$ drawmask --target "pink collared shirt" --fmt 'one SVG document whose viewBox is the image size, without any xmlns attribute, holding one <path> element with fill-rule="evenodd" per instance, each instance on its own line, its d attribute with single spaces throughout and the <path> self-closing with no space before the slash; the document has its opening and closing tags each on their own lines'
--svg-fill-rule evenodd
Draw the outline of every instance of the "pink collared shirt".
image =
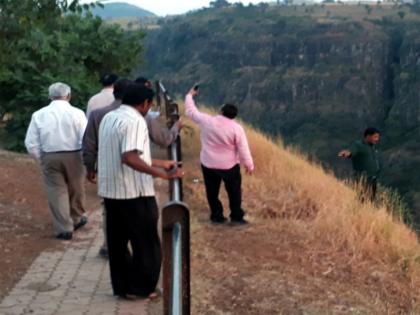
<svg viewBox="0 0 420 315">
<path fill-rule="evenodd" d="M 213 116 L 199 111 L 196 106 L 193 98 L 191 94 L 187 94 L 185 99 L 186 115 L 199 125 L 201 132 L 201 148 L 200 159 L 202 164 L 207 168 L 220 169 L 229 169 L 241 162 L 245 166 L 248 171 L 254 171 L 254 165 L 245 133 L 243 128 L 235 120 L 219 115 Z"/>
</svg>

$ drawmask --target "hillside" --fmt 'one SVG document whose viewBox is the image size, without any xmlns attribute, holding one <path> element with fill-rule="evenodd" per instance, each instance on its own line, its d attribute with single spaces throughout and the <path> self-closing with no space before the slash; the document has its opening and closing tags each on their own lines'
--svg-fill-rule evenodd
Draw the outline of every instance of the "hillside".
<svg viewBox="0 0 420 315">
<path fill-rule="evenodd" d="M 117 2 L 113 3 L 109 3 L 103 4 L 104 8 L 98 7 L 94 8 L 92 11 L 93 14 L 105 19 L 125 18 L 134 17 L 140 18 L 141 17 L 157 17 L 154 13 L 143 9 L 134 5 L 122 2 Z"/>
<path fill-rule="evenodd" d="M 281 135 L 286 143 L 298 147 L 314 159 L 331 168 L 341 177 L 347 176 L 351 173 L 347 161 L 337 160 L 336 153 L 359 137 L 367 126 L 376 126 L 383 131 L 383 140 L 380 148 L 383 152 L 383 183 L 400 191 L 412 207 L 414 215 L 420 210 L 419 149 L 418 143 L 419 127 L 420 76 L 418 43 L 420 16 L 407 6 L 395 6 L 383 4 L 356 5 L 324 4 L 311 6 L 240 6 L 222 9 L 206 9 L 180 17 L 162 20 L 160 29 L 148 33 L 146 48 L 147 61 L 142 72 L 150 77 L 162 79 L 169 90 L 181 94 L 196 82 L 202 83 L 200 101 L 217 107 L 224 102 L 234 102 L 240 106 L 241 118 L 273 136 Z"/>
<path fill-rule="evenodd" d="M 183 136 L 185 177 L 184 181 L 184 193 L 191 210 L 192 230 L 192 314 L 230 314 L 234 315 L 271 314 L 303 314 L 314 315 L 337 314 L 361 314 L 372 315 L 395 314 L 420 314 L 418 297 L 420 286 L 419 244 L 416 235 L 396 219 L 390 216 L 386 205 L 375 207 L 369 204 L 362 205 L 358 202 L 355 192 L 316 165 L 309 163 L 302 157 L 251 128 L 246 129 L 256 166 L 255 175 L 243 177 L 244 205 L 251 223 L 248 227 L 215 226 L 208 223 L 208 212 L 198 158 L 199 146 L 198 131 L 193 124 L 189 123 Z M 226 211 L 227 199 L 223 192 L 223 200 Z"/>
</svg>

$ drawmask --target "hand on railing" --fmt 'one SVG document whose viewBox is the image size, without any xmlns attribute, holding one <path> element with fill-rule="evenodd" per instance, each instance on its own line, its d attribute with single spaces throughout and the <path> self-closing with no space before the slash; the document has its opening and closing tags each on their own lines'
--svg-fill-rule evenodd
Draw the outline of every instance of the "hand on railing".
<svg viewBox="0 0 420 315">
<path fill-rule="evenodd" d="M 177 168 L 181 166 L 182 166 L 182 162 L 177 161 L 173 160 L 163 160 L 162 163 L 162 167 L 166 170 L 174 170 L 172 169 Z"/>
<path fill-rule="evenodd" d="M 166 179 L 173 179 L 182 178 L 185 174 L 185 173 L 182 169 L 178 168 L 175 168 L 175 169 L 168 172 L 167 171 L 168 178 Z"/>
<path fill-rule="evenodd" d="M 182 164 L 182 162 L 180 162 L 172 160 L 164 160 L 162 161 L 162 165 L 161 167 L 165 169 L 167 171 L 168 179 L 182 178 L 184 176 L 185 172 L 180 168 L 179 168 Z"/>
</svg>

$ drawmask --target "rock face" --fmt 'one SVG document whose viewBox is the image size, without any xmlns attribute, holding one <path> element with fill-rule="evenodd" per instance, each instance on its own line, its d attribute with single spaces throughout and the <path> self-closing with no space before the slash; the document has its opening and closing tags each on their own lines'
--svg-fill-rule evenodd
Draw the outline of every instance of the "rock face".
<svg viewBox="0 0 420 315">
<path fill-rule="evenodd" d="M 303 150 L 327 165 L 332 166 L 339 175 L 349 174 L 349 163 L 336 159 L 337 151 L 360 136 L 367 126 L 376 126 L 383 130 L 384 172 L 383 182 L 399 189 L 411 203 L 420 205 L 420 200 L 415 191 L 420 185 L 417 175 L 420 171 L 407 171 L 420 165 L 420 161 L 417 157 L 420 115 L 419 108 L 420 92 L 420 44 L 416 21 L 404 22 L 391 19 L 374 20 L 342 18 L 333 18 L 283 14 L 281 8 L 242 7 L 219 10 L 204 10 L 164 22 L 159 29 L 148 35 L 146 49 L 147 58 L 145 72 L 152 77 L 163 80 L 168 89 L 174 93 L 183 94 L 197 81 L 201 86 L 200 102 L 217 106 L 225 102 L 233 102 L 239 106 L 242 119 L 273 135 L 282 135 L 287 143 L 300 146 Z"/>
</svg>

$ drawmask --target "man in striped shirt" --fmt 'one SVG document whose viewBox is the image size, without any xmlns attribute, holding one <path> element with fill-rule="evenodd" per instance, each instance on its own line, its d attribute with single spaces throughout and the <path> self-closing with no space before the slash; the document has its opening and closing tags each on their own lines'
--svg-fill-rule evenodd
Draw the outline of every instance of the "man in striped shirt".
<svg viewBox="0 0 420 315">
<path fill-rule="evenodd" d="M 111 279 L 114 294 L 123 297 L 134 294 L 143 297 L 153 296 L 159 276 L 161 264 L 161 255 L 160 242 L 157 229 L 158 213 L 153 184 L 153 177 L 159 177 L 165 179 L 179 178 L 183 176 L 183 172 L 176 167 L 176 161 L 159 160 L 151 159 L 148 129 L 144 117 L 153 104 L 154 92 L 146 87 L 133 83 L 128 86 L 123 97 L 122 104 L 119 108 L 106 114 L 100 125 L 99 132 L 98 173 L 98 194 L 105 199 L 107 234 Z M 128 241 L 132 248 L 132 255 L 128 255 Z"/>
<path fill-rule="evenodd" d="M 94 110 L 90 113 L 85 133 L 83 137 L 82 145 L 83 161 L 86 167 L 87 173 L 87 178 L 91 183 L 96 183 L 97 169 L 98 145 L 98 136 L 100 123 L 105 115 L 109 112 L 116 109 L 121 105 L 123 96 L 126 88 L 132 81 L 125 79 L 119 79 L 114 85 L 114 89 L 113 91 L 115 99 L 110 105 L 100 108 Z M 167 147 L 176 140 L 182 125 L 179 121 L 169 129 L 165 126 L 161 125 L 157 118 L 152 116 L 149 111 L 145 118 L 148 128 L 150 140 L 154 143 L 163 147 Z M 104 220 L 103 228 L 104 230 L 104 241 L 103 245 L 100 249 L 99 254 L 103 257 L 108 257 L 108 252 L 106 240 L 106 225 Z M 148 87 L 145 82 L 149 82 L 148 80 L 141 78 L 145 81 L 135 82 Z M 104 219 L 105 217 L 105 208 L 104 210 Z"/>
</svg>

